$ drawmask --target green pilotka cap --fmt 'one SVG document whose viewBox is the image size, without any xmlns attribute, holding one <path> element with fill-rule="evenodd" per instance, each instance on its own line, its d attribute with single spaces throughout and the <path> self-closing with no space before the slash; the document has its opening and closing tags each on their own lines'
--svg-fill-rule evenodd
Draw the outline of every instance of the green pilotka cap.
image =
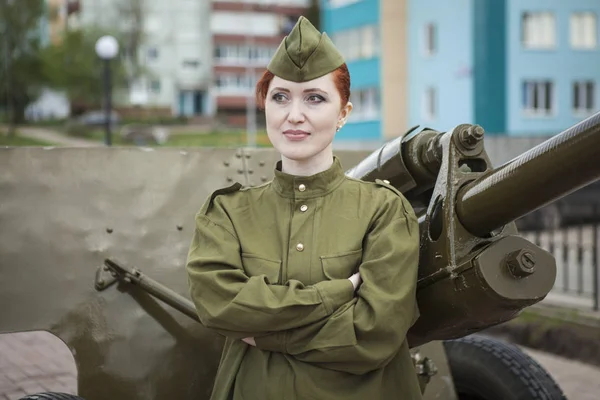
<svg viewBox="0 0 600 400">
<path fill-rule="evenodd" d="M 289 34 L 282 41 L 275 54 L 267 67 L 270 72 L 283 79 L 296 82 L 303 82 L 315 79 L 334 71 L 345 62 L 342 56 L 326 33 L 319 32 L 305 17 L 301 16 Z"/>
</svg>

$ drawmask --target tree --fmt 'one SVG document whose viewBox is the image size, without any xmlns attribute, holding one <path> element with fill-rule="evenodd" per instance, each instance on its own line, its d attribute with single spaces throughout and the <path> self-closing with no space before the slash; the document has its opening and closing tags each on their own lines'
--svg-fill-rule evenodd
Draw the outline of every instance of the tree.
<svg viewBox="0 0 600 400">
<path fill-rule="evenodd" d="M 41 68 L 41 61 L 39 57 L 41 26 L 40 22 L 45 10 L 44 0 L 0 0 L 0 45 L 2 49 L 0 56 L 0 101 L 7 111 L 9 126 L 9 135 L 14 135 L 16 125 L 24 120 L 24 114 L 27 104 L 39 95 L 43 82 L 40 72 Z"/>
<path fill-rule="evenodd" d="M 123 23 L 120 30 L 122 39 L 125 67 L 128 81 L 130 84 L 135 81 L 146 73 L 144 69 L 140 64 L 138 54 L 144 40 L 145 0 L 128 0 L 124 1 L 120 1 L 116 6 Z"/>
<path fill-rule="evenodd" d="M 103 98 L 102 63 L 95 51 L 95 44 L 98 38 L 107 34 L 113 34 L 121 43 L 120 37 L 116 34 L 95 28 L 84 28 L 65 32 L 60 43 L 51 45 L 43 49 L 41 53 L 42 65 L 42 75 L 44 80 L 51 89 L 65 91 L 72 104 L 88 107 L 101 107 Z M 111 62 L 113 86 L 121 87 L 126 85 L 126 76 L 121 54 Z"/>
</svg>

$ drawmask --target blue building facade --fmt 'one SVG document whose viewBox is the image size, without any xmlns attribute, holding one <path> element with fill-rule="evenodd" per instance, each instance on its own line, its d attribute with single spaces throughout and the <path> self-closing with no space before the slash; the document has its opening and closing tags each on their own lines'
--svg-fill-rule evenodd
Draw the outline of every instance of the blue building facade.
<svg viewBox="0 0 600 400">
<path fill-rule="evenodd" d="M 600 2 L 592 0 L 458 0 L 450 2 L 439 0 L 414 0 L 409 3 L 409 49 L 410 105 L 409 118 L 410 124 L 427 124 L 441 130 L 448 130 L 460 123 L 478 123 L 490 133 L 503 133 L 511 135 L 545 135 L 554 134 L 578 122 L 598 109 L 598 83 L 600 79 L 600 51 L 598 47 Z"/>
<path fill-rule="evenodd" d="M 384 139 L 383 122 L 391 113 L 385 103 L 397 101 L 399 96 L 405 96 L 406 126 L 420 125 L 446 131 L 461 123 L 478 123 L 489 133 L 515 135 L 552 135 L 598 111 L 600 102 L 600 0 L 406 0 L 406 36 L 386 39 L 382 23 L 385 18 L 384 4 L 390 0 L 322 0 L 322 29 L 328 32 L 345 56 L 352 51 L 346 43 L 359 41 L 359 36 L 344 38 L 344 34 L 368 25 L 377 25 L 377 43 L 405 40 L 407 48 L 405 61 L 408 72 L 406 85 L 400 85 L 383 73 L 392 58 L 393 46 L 378 47 L 365 58 L 347 57 L 352 79 L 353 92 L 359 91 L 353 99 L 359 109 L 365 109 L 360 90 L 377 87 L 377 113 L 361 113 L 346 125 L 340 139 Z M 397 97 L 380 95 L 391 85 L 397 85 Z"/>
<path fill-rule="evenodd" d="M 380 90 L 381 83 L 380 70 L 379 27 L 380 15 L 379 0 L 321 0 L 321 29 L 328 34 L 345 57 L 351 76 L 351 100 L 355 107 L 350 119 L 336 137 L 336 141 L 354 141 L 358 140 L 377 141 L 381 140 L 381 127 Z"/>
</svg>

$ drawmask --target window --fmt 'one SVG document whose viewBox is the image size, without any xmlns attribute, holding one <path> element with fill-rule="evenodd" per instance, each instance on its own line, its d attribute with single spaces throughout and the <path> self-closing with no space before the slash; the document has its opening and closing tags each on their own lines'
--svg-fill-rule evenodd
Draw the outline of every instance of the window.
<svg viewBox="0 0 600 400">
<path fill-rule="evenodd" d="M 233 94 L 246 94 L 252 91 L 257 81 L 252 79 L 248 75 L 242 74 L 221 74 L 216 77 L 215 85 L 220 94 L 226 94 L 228 93 Z"/>
<path fill-rule="evenodd" d="M 233 65 L 246 66 L 250 62 L 255 65 L 267 65 L 276 51 L 276 47 L 254 46 L 250 47 L 245 45 L 230 44 L 232 45 L 216 45 L 214 49 L 214 56 L 217 63 L 223 65 Z"/>
<path fill-rule="evenodd" d="M 595 83 L 592 81 L 578 81 L 573 83 L 573 109 L 575 113 L 585 113 L 585 114 L 593 112 L 595 108 Z"/>
<path fill-rule="evenodd" d="M 185 68 L 190 68 L 194 69 L 199 67 L 200 63 L 198 60 L 194 60 L 190 59 L 189 60 L 185 60 L 182 62 L 182 66 Z"/>
<path fill-rule="evenodd" d="M 373 120 L 379 118 L 380 110 L 379 88 L 366 88 L 352 91 L 350 102 L 351 101 L 354 107 L 350 118 L 354 121 L 358 121 Z"/>
<path fill-rule="evenodd" d="M 570 18 L 570 39 L 571 47 L 578 49 L 594 49 L 597 45 L 597 21 L 596 14 L 592 12 L 573 13 Z"/>
<path fill-rule="evenodd" d="M 337 32 L 332 35 L 332 39 L 338 49 L 347 61 L 372 58 L 379 54 L 379 40 L 378 25 L 366 25 L 358 28 Z"/>
<path fill-rule="evenodd" d="M 425 54 L 429 56 L 436 53 L 436 39 L 437 33 L 436 24 L 430 23 L 426 25 L 424 33 L 424 46 Z"/>
<path fill-rule="evenodd" d="M 159 80 L 154 80 L 150 82 L 150 91 L 153 93 L 160 93 L 161 88 L 161 84 Z"/>
<path fill-rule="evenodd" d="M 556 45 L 556 30 L 554 13 L 549 12 L 525 12 L 522 17 L 522 43 L 524 47 L 531 49 L 543 49 L 554 48 Z"/>
<path fill-rule="evenodd" d="M 329 7 L 334 8 L 342 7 L 347 5 L 355 3 L 361 0 L 328 0 L 328 3 Z"/>
<path fill-rule="evenodd" d="M 427 87 L 424 94 L 423 111 L 423 116 L 425 120 L 432 120 L 436 118 L 437 107 L 437 96 L 436 89 L 432 87 Z"/>
<path fill-rule="evenodd" d="M 159 54 L 158 49 L 154 47 L 151 47 L 147 49 L 147 59 L 150 60 L 154 60 L 158 59 Z"/>
<path fill-rule="evenodd" d="M 553 98 L 554 86 L 552 82 L 548 80 L 544 80 L 540 81 L 527 81 L 523 83 L 523 109 L 526 113 L 536 115 L 549 115 L 553 113 L 554 109 L 554 103 Z"/>
</svg>

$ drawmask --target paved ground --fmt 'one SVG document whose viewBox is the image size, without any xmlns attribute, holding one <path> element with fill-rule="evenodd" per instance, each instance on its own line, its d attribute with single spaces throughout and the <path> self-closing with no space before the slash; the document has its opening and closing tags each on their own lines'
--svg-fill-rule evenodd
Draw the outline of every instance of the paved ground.
<svg viewBox="0 0 600 400">
<path fill-rule="evenodd" d="M 57 338 L 45 332 L 29 332 L 24 333 L 0 335 L 0 400 L 15 400 L 26 394 L 32 394 L 47 391 L 54 391 L 76 394 L 76 371 L 73 359 L 66 346 Z M 570 400 L 595 400 L 599 398 L 600 388 L 600 368 L 591 366 L 545 353 L 526 349 L 528 353 L 544 366 L 559 383 Z"/>
</svg>

